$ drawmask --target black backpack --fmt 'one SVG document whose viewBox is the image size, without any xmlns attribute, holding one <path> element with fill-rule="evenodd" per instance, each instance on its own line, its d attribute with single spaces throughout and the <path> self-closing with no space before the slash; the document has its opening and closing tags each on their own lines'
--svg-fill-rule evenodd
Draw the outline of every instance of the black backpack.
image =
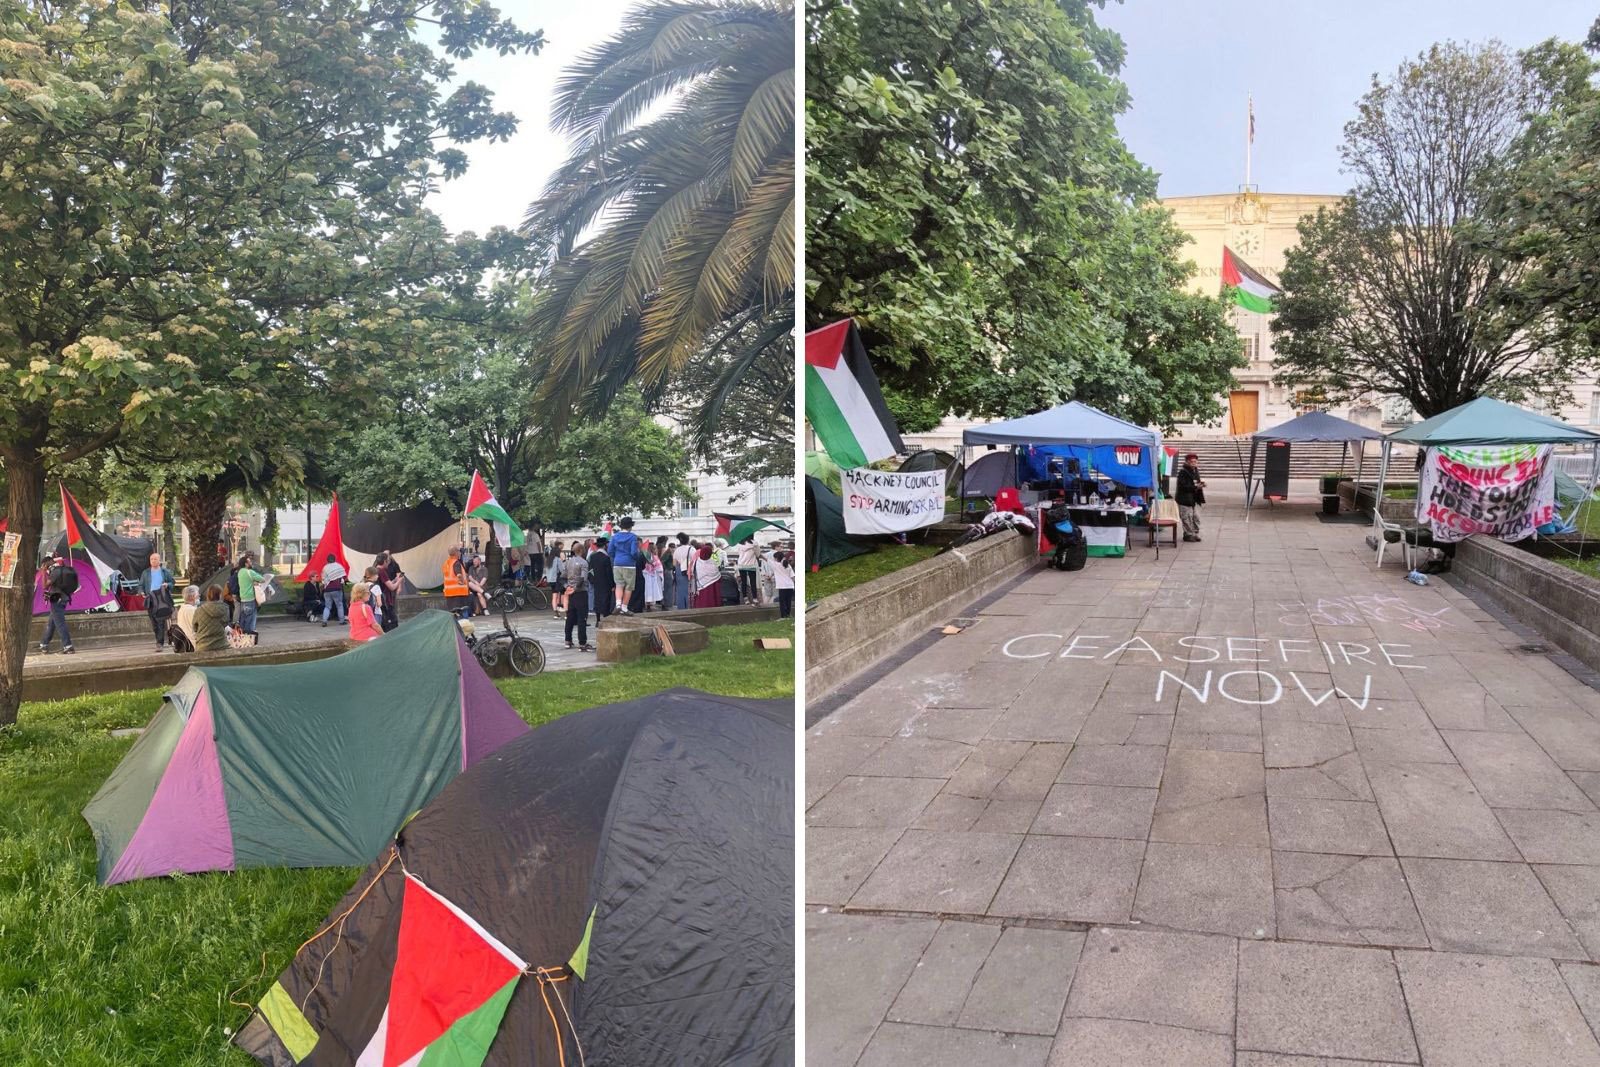
<svg viewBox="0 0 1600 1067">
<path fill-rule="evenodd" d="M 62 564 L 52 569 L 51 578 L 51 586 L 68 600 L 79 589 L 80 581 L 76 568 L 67 564 Z"/>
<path fill-rule="evenodd" d="M 234 569 L 230 573 L 227 586 L 228 591 L 236 601 L 241 597 L 241 592 L 238 575 L 238 570 Z"/>
</svg>

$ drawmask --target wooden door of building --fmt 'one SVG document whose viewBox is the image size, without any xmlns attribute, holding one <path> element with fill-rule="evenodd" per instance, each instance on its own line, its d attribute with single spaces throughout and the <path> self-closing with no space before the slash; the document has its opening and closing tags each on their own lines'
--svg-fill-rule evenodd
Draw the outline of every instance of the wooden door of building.
<svg viewBox="0 0 1600 1067">
<path fill-rule="evenodd" d="M 1234 435 L 1253 434 L 1259 427 L 1258 392 L 1251 390 L 1235 390 L 1230 393 L 1229 406 L 1229 434 Z"/>
</svg>

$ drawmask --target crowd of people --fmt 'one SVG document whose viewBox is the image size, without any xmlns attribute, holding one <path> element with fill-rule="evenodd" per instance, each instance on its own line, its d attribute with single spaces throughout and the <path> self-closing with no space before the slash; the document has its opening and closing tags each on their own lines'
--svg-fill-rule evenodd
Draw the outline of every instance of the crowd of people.
<svg viewBox="0 0 1600 1067">
<path fill-rule="evenodd" d="M 505 552 L 505 579 L 547 583 L 556 617 L 565 621 L 566 647 L 593 652 L 587 636 L 591 613 L 596 627 L 608 616 L 742 604 L 777 604 L 784 619 L 793 614 L 794 553 L 783 548 L 763 549 L 751 540 L 734 547 L 716 539 L 694 540 L 684 533 L 652 539 L 637 536 L 632 517 L 623 517 L 614 532 L 547 546 L 536 531 L 524 545 Z M 259 609 L 273 594 L 273 573 L 256 569 L 254 556 L 247 552 L 207 586 L 188 585 L 175 602 L 176 576 L 154 552 L 137 582 L 158 651 L 182 652 L 248 647 L 259 642 Z M 398 600 L 407 579 L 391 552 L 383 551 L 355 582 L 333 552 L 328 554 L 320 571 L 304 582 L 290 612 L 310 621 L 348 625 L 350 639 L 366 642 L 398 627 Z M 446 608 L 464 619 L 490 612 L 490 577 L 484 555 L 465 544 L 448 555 L 441 569 Z M 41 583 L 49 614 L 39 651 L 46 653 L 57 636 L 65 654 L 74 652 L 65 614 L 80 579 L 70 561 L 57 554 L 41 567 Z M 731 570 L 734 581 L 730 597 L 724 600 L 724 575 Z"/>
</svg>

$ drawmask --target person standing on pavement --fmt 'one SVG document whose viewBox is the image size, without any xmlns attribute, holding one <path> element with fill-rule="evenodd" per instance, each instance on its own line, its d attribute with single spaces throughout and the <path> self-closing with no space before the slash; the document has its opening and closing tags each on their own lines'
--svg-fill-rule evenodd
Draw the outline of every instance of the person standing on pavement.
<svg viewBox="0 0 1600 1067">
<path fill-rule="evenodd" d="M 596 539 L 587 560 L 590 570 L 589 581 L 598 627 L 606 616 L 615 613 L 616 607 L 615 597 L 617 588 L 613 560 L 608 551 L 607 538 L 603 536 Z"/>
<path fill-rule="evenodd" d="M 258 606 L 255 589 L 264 582 L 264 576 L 253 568 L 251 555 L 247 554 L 240 558 L 237 573 L 239 589 L 239 612 L 237 627 L 252 638 L 252 643 L 258 643 L 259 637 L 256 629 Z"/>
<path fill-rule="evenodd" d="M 587 621 L 590 588 L 589 563 L 581 554 L 581 544 L 573 541 L 573 549 L 562 557 L 560 582 L 565 591 L 566 612 L 565 617 L 565 642 L 568 649 L 574 648 L 572 640 L 574 629 L 578 632 L 579 651 L 591 651 L 587 638 Z"/>
<path fill-rule="evenodd" d="M 382 606 L 381 625 L 383 632 L 389 632 L 398 627 L 398 600 L 402 587 L 403 573 L 390 550 L 384 550 L 377 558 L 379 581 L 382 593 Z"/>
<path fill-rule="evenodd" d="M 760 557 L 758 548 L 753 538 L 739 546 L 737 553 L 737 568 L 740 603 L 760 604 L 760 597 L 757 576 Z"/>
<path fill-rule="evenodd" d="M 1184 464 L 1178 473 L 1175 496 L 1183 529 L 1183 540 L 1187 542 L 1201 542 L 1199 513 L 1197 509 L 1205 503 L 1204 489 L 1206 482 L 1200 477 L 1197 454 L 1192 452 L 1186 455 Z"/>
<path fill-rule="evenodd" d="M 769 553 L 766 562 L 766 569 L 775 587 L 777 600 L 780 610 L 780 618 L 788 618 L 792 615 L 794 591 L 794 575 L 787 552 L 779 550 Z"/>
<path fill-rule="evenodd" d="M 674 569 L 674 562 L 671 551 L 671 542 L 664 534 L 655 540 L 654 554 L 660 565 L 661 591 L 659 609 L 670 610 L 673 606 L 675 594 L 674 589 L 675 578 Z"/>
<path fill-rule="evenodd" d="M 472 610 L 471 591 L 468 584 L 468 573 L 466 562 L 470 549 L 463 545 L 448 554 L 442 566 L 443 578 L 443 592 L 447 611 L 458 614 L 463 621 L 471 617 Z"/>
<path fill-rule="evenodd" d="M 139 582 L 158 651 L 164 651 L 167 646 L 167 633 L 174 609 L 172 591 L 176 580 L 169 569 L 163 568 L 160 553 L 152 553 L 149 557 L 149 565 L 141 574 Z"/>
<path fill-rule="evenodd" d="M 49 653 L 53 635 L 59 633 L 63 654 L 74 654 L 74 647 L 67 627 L 66 616 L 68 604 L 79 585 L 79 578 L 75 567 L 62 555 L 57 553 L 43 570 L 42 584 L 44 598 L 48 606 L 49 616 L 39 649 L 41 653 Z"/>
<path fill-rule="evenodd" d="M 342 623 L 346 621 L 346 615 L 344 597 L 344 585 L 347 575 L 345 568 L 338 562 L 335 554 L 330 552 L 327 556 L 322 572 L 324 608 L 322 625 L 326 627 L 332 614 L 337 613 L 337 621 Z"/>
<path fill-rule="evenodd" d="M 632 532 L 633 520 L 630 516 L 623 516 L 619 524 L 622 529 L 611 538 L 608 549 L 614 575 L 614 586 L 615 602 L 619 613 L 630 613 L 629 603 L 638 578 L 637 568 L 640 545 L 638 537 Z"/>
<path fill-rule="evenodd" d="M 679 610 L 687 609 L 694 592 L 691 573 L 696 550 L 686 533 L 680 531 L 676 536 L 677 543 L 672 552 L 672 563 L 675 575 L 674 583 L 675 589 L 674 606 Z"/>
</svg>

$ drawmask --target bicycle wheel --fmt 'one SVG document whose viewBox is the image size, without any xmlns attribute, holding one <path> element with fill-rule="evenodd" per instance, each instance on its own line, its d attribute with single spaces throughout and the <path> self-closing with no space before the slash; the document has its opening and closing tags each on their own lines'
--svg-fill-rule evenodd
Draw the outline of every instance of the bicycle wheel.
<svg viewBox="0 0 1600 1067">
<path fill-rule="evenodd" d="M 478 639 L 474 651 L 481 665 L 487 670 L 494 668 L 499 662 L 500 641 L 490 637 Z"/>
<path fill-rule="evenodd" d="M 527 604 L 536 611 L 544 611 L 550 608 L 550 600 L 548 592 L 543 588 L 536 586 L 529 586 L 525 592 Z"/>
<path fill-rule="evenodd" d="M 509 661 L 514 671 L 521 676 L 530 677 L 541 673 L 545 666 L 545 655 L 541 645 L 535 640 L 525 637 L 517 637 L 511 642 Z"/>
</svg>

